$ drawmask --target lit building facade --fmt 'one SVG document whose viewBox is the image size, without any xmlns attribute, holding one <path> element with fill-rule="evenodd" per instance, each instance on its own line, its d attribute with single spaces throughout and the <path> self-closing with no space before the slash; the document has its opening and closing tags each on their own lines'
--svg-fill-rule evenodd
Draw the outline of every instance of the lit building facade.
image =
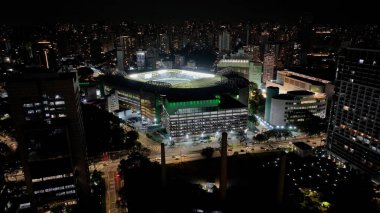
<svg viewBox="0 0 380 213">
<path fill-rule="evenodd" d="M 197 134 L 206 134 L 215 133 L 219 130 L 222 131 L 238 131 L 247 127 L 247 108 L 249 81 L 241 77 L 232 79 L 222 76 L 212 74 L 183 70 L 169 69 L 167 70 L 162 70 L 132 74 L 126 77 L 116 76 L 102 76 L 105 86 L 105 95 L 114 89 L 118 91 L 118 96 L 119 104 L 128 108 L 133 108 L 141 111 L 141 116 L 149 121 L 155 121 L 164 125 L 172 138 L 188 137 L 192 137 Z"/>
<path fill-rule="evenodd" d="M 379 65 L 380 59 L 380 50 L 374 50 L 347 48 L 343 52 L 339 58 L 337 70 L 336 90 L 331 110 L 331 114 L 329 123 L 327 140 L 329 149 L 337 156 L 355 167 L 372 175 L 378 177 L 380 176 L 380 113 L 380 69 Z"/>
<path fill-rule="evenodd" d="M 272 53 L 266 53 L 265 55 L 264 53 L 263 70 L 263 76 L 262 80 L 265 85 L 267 81 L 273 80 L 274 76 L 275 59 L 275 55 Z"/>
<path fill-rule="evenodd" d="M 225 72 L 233 71 L 238 73 L 251 82 L 253 82 L 257 84 L 260 89 L 261 85 L 261 81 L 263 72 L 263 67 L 261 63 L 248 60 L 238 59 L 223 59 L 218 62 L 217 67 L 218 72 L 216 73 L 222 74 Z"/>
<path fill-rule="evenodd" d="M 244 131 L 247 127 L 247 119 L 248 113 L 247 106 L 228 96 L 221 97 L 217 95 L 217 96 L 208 98 L 201 100 L 194 100 L 186 98 L 170 97 L 166 99 L 163 108 L 163 118 L 162 122 L 165 127 L 172 138 L 201 136 L 203 134 L 216 134 L 229 131 Z"/>
<path fill-rule="evenodd" d="M 291 91 L 286 94 L 279 94 L 272 97 L 269 101 L 271 102 L 270 107 L 269 123 L 275 126 L 285 126 L 304 121 L 305 117 L 306 117 L 308 112 L 314 115 L 322 118 L 326 118 L 326 108 L 327 102 L 325 94 L 317 94 L 307 91 Z"/>
<path fill-rule="evenodd" d="M 229 32 L 225 31 L 223 31 L 220 35 L 219 33 L 218 41 L 218 45 L 219 51 L 230 51 L 231 49 L 231 36 Z"/>
<path fill-rule="evenodd" d="M 90 189 L 89 185 L 88 166 L 86 160 L 86 151 L 82 118 L 79 100 L 79 85 L 76 73 L 32 73 L 24 73 L 24 74 L 9 81 L 7 87 L 11 109 L 11 115 L 16 131 L 16 138 L 19 144 L 20 154 L 26 183 L 31 200 L 31 207 L 37 211 L 42 211 L 43 207 L 67 206 L 80 204 L 84 212 L 89 198 Z"/>
<path fill-rule="evenodd" d="M 286 93 L 290 91 L 297 90 L 305 90 L 317 93 L 325 93 L 329 98 L 333 95 L 334 91 L 334 86 L 331 82 L 326 80 L 305 75 L 290 71 L 285 70 L 281 71 L 277 71 L 277 76 L 276 81 L 269 81 L 265 83 L 267 87 L 271 86 L 278 87 L 280 93 Z"/>
</svg>

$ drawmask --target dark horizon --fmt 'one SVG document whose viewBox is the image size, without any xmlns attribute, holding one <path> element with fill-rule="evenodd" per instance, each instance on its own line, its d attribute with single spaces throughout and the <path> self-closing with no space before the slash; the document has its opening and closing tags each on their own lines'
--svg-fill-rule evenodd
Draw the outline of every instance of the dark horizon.
<svg viewBox="0 0 380 213">
<path fill-rule="evenodd" d="M 131 2 L 118 0 L 102 1 L 97 0 L 91 1 L 87 0 L 79 1 L 70 0 L 64 1 L 61 0 L 52 2 L 15 0 L 2 3 L 3 13 L 0 14 L 0 22 L 7 24 L 40 24 L 61 22 L 76 23 L 90 23 L 103 22 L 114 23 L 124 21 L 134 21 L 142 23 L 174 23 L 186 20 L 199 20 L 203 21 L 207 20 L 235 22 L 239 21 L 262 22 L 267 21 L 271 22 L 290 23 L 296 23 L 303 14 L 311 14 L 315 23 L 338 23 L 347 24 L 378 23 L 379 21 L 376 16 L 375 7 L 372 7 L 370 2 L 365 2 L 361 1 L 361 4 L 356 4 L 349 2 L 340 3 L 326 0 L 301 2 L 291 1 L 286 2 L 278 0 L 273 1 L 253 2 L 248 3 L 242 0 L 229 1 L 219 1 L 212 0 L 203 2 L 198 0 L 187 2 L 182 2 L 170 0 L 152 1 L 137 1 Z"/>
</svg>

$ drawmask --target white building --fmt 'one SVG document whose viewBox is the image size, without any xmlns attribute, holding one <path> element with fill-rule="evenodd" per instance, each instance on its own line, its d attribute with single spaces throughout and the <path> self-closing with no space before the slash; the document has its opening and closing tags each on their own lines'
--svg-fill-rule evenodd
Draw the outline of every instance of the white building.
<svg viewBox="0 0 380 213">
<path fill-rule="evenodd" d="M 259 62 L 254 62 L 249 60 L 239 59 L 223 59 L 218 62 L 217 66 L 218 72 L 219 74 L 223 74 L 223 72 L 230 71 L 232 71 L 240 73 L 243 77 L 247 79 L 251 82 L 253 82 L 257 84 L 259 88 L 261 87 L 262 71 L 262 64 Z"/>
<path fill-rule="evenodd" d="M 295 90 L 305 90 L 317 93 L 326 93 L 327 97 L 329 98 L 333 95 L 334 91 L 334 85 L 329 81 L 297 73 L 290 71 L 285 70 L 281 71 L 277 71 L 277 77 L 275 81 L 266 81 L 266 87 L 272 86 L 274 87 L 278 87 L 281 94 L 287 93 L 287 92 Z"/>
<path fill-rule="evenodd" d="M 311 112 L 314 116 L 318 116 L 322 118 L 326 118 L 326 103 L 327 105 L 326 96 L 324 93 L 315 93 L 303 90 L 296 91 L 291 91 L 286 94 L 280 94 L 275 96 L 271 98 L 270 112 L 269 119 L 269 123 L 275 126 L 282 126 L 291 125 L 292 123 L 304 121 L 307 111 Z"/>
<path fill-rule="evenodd" d="M 113 112 L 119 110 L 119 108 L 118 93 L 115 89 L 113 92 L 109 94 L 106 98 L 106 109 L 107 111 L 112 113 Z"/>
</svg>

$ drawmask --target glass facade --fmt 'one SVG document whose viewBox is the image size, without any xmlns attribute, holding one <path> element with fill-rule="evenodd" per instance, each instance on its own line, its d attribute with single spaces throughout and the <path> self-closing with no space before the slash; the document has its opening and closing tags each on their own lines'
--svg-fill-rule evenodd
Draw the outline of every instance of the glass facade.
<svg viewBox="0 0 380 213">
<path fill-rule="evenodd" d="M 380 111 L 380 68 L 378 64 L 380 60 L 380 51 L 348 48 L 344 50 L 343 54 L 339 59 L 337 70 L 336 92 L 332 106 L 327 139 L 330 150 L 336 155 L 355 166 L 373 175 L 378 176 L 380 175 Z"/>
</svg>

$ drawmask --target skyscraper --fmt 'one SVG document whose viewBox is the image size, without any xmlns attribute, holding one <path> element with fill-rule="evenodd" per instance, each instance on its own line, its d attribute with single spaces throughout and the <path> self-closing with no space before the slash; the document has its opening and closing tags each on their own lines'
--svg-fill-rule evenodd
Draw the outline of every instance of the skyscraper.
<svg viewBox="0 0 380 213">
<path fill-rule="evenodd" d="M 231 47 L 231 37 L 229 32 L 225 31 L 223 31 L 220 35 L 219 33 L 218 45 L 219 51 L 230 51 Z"/>
<path fill-rule="evenodd" d="M 136 63 L 139 71 L 140 70 L 144 70 L 145 68 L 145 67 L 146 51 L 144 51 L 140 49 L 137 51 L 136 52 Z"/>
<path fill-rule="evenodd" d="M 380 176 L 380 100 L 380 68 L 378 64 L 380 61 L 380 50 L 375 50 L 348 48 L 343 51 L 338 61 L 335 98 L 332 105 L 327 138 L 328 146 L 332 153 L 356 167 L 375 176 Z"/>
<path fill-rule="evenodd" d="M 77 204 L 85 210 L 90 192 L 89 187 L 88 167 L 86 161 L 83 126 L 79 98 L 79 90 L 78 77 L 75 72 L 65 73 L 55 73 L 39 71 L 25 72 L 21 75 L 16 76 L 7 83 L 7 88 L 11 110 L 11 115 L 16 131 L 16 138 L 18 142 L 26 183 L 31 200 L 31 205 L 33 209 L 39 212 L 43 209 L 59 206 L 77 206 Z"/>
<path fill-rule="evenodd" d="M 263 72 L 263 81 L 264 85 L 268 80 L 273 80 L 274 73 L 275 59 L 275 55 L 272 53 L 267 53 L 265 54 L 264 55 Z"/>
</svg>

